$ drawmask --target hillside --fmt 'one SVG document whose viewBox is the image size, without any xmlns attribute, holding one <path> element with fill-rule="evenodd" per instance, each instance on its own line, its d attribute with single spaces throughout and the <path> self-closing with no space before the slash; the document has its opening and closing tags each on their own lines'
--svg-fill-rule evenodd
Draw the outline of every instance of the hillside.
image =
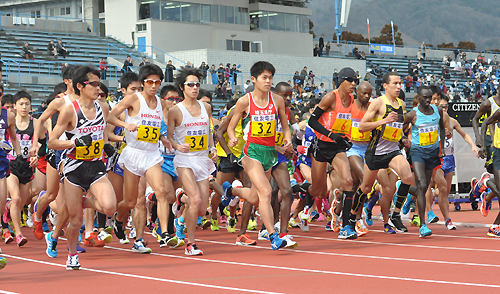
<svg viewBox="0 0 500 294">
<path fill-rule="evenodd" d="M 470 1 L 466 0 L 442 0 L 438 1 L 424 0 L 413 1 L 407 0 L 398 1 L 384 0 L 353 0 L 346 30 L 356 33 L 360 33 L 367 37 L 367 31 L 366 18 L 370 18 L 371 37 L 378 36 L 383 26 L 392 20 L 399 28 L 405 45 L 419 45 L 423 41 L 435 45 L 452 42 L 457 45 L 459 41 L 470 41 L 475 43 L 477 50 L 486 50 L 500 47 L 500 36 L 496 32 L 496 26 L 500 21 L 500 6 L 497 1 L 493 0 Z M 335 29 L 335 6 L 333 0 L 310 0 L 309 7 L 314 10 L 311 19 L 315 25 L 313 29 L 317 37 L 324 33 L 326 39 L 331 39 Z"/>
</svg>

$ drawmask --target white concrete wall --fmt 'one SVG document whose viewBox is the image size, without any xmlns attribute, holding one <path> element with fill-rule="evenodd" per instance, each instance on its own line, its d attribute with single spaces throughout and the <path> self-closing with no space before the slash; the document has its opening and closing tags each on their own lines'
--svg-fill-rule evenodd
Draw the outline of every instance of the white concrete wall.
<svg viewBox="0 0 500 294">
<path fill-rule="evenodd" d="M 136 25 L 138 18 L 138 7 L 137 2 L 132 2 L 120 0 L 105 0 L 106 21 L 106 35 L 111 36 L 125 43 L 130 44 L 132 43 L 131 32 L 136 32 Z"/>
</svg>

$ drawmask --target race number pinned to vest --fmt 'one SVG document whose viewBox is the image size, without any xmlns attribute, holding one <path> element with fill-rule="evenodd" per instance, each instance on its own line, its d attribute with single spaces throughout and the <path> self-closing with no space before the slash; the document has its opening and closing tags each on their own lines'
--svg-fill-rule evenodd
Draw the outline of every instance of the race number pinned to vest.
<svg viewBox="0 0 500 294">
<path fill-rule="evenodd" d="M 435 144 L 437 141 L 438 135 L 438 131 L 439 127 L 436 125 L 432 125 L 434 126 L 419 126 L 418 128 L 420 144 L 422 146 L 426 146 Z"/>
<path fill-rule="evenodd" d="M 251 135 L 254 137 L 271 137 L 275 136 L 276 126 L 276 122 L 275 115 L 252 115 L 251 128 Z"/>
<path fill-rule="evenodd" d="M 137 141 L 140 141 L 157 144 L 160 136 L 160 127 L 156 126 L 156 122 L 149 122 L 147 122 L 152 124 L 150 125 L 142 125 L 144 124 L 139 125 L 137 133 L 137 138 L 136 136 Z"/>
<path fill-rule="evenodd" d="M 370 132 L 363 132 L 363 133 L 359 131 L 359 127 L 360 121 L 352 121 L 351 134 L 351 139 L 354 141 L 366 142 L 370 141 Z"/>
<path fill-rule="evenodd" d="M 187 131 L 187 136 L 185 136 L 185 138 L 184 142 L 190 144 L 190 151 L 201 151 L 208 150 L 208 136 L 206 132 L 206 130 L 195 130 L 193 131 Z"/>
<path fill-rule="evenodd" d="M 331 131 L 335 132 L 336 133 L 342 133 L 347 134 L 350 132 L 351 126 L 351 114 L 349 113 L 337 113 L 336 119 L 332 127 Z"/>
<path fill-rule="evenodd" d="M 403 123 L 397 122 L 391 122 L 393 123 L 386 124 L 385 127 L 384 131 L 382 135 L 382 138 L 388 141 L 395 142 L 397 142 L 401 140 L 402 136 Z"/>
<path fill-rule="evenodd" d="M 84 146 L 76 147 L 76 159 L 84 160 L 88 160 L 100 158 L 102 154 L 103 146 L 104 148 L 104 143 L 103 139 L 97 141 L 93 141 L 91 145 L 89 146 Z"/>
</svg>

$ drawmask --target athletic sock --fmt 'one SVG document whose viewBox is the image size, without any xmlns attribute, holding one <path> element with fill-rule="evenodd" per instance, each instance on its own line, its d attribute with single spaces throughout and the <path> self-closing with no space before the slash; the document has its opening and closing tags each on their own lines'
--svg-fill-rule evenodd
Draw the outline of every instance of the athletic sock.
<svg viewBox="0 0 500 294">
<path fill-rule="evenodd" d="M 261 229 L 261 231 L 266 230 L 266 228 L 264 224 L 262 224 Z"/>
<path fill-rule="evenodd" d="M 356 220 L 356 214 L 354 214 L 350 213 L 349 216 L 348 223 L 351 227 L 353 229 L 355 228 Z"/>
<path fill-rule="evenodd" d="M 361 189 L 362 188 L 358 188 L 354 196 L 354 199 L 352 205 L 352 211 L 357 212 L 358 210 L 364 202 L 366 197 L 366 194 L 363 193 Z"/>
<path fill-rule="evenodd" d="M 367 206 L 368 211 L 369 210 L 372 210 L 373 208 L 376 204 L 379 199 L 378 194 L 379 193 L 374 193 L 369 200 L 369 202 Z"/>
<path fill-rule="evenodd" d="M 398 212 L 394 211 L 391 216 L 391 218 L 394 218 L 399 216 L 400 214 L 400 212 Z"/>
<path fill-rule="evenodd" d="M 175 234 L 174 223 L 174 221 L 175 217 L 173 212 L 172 211 L 172 204 L 169 204 L 170 213 L 169 214 L 168 225 L 167 230 L 169 235 L 171 235 Z"/>
<path fill-rule="evenodd" d="M 157 205 L 155 202 L 152 206 L 151 211 L 151 222 L 154 222 L 157 218 Z"/>
<path fill-rule="evenodd" d="M 106 215 L 99 212 L 98 213 L 98 227 L 101 228 L 105 228 L 106 226 L 107 217 Z"/>
<path fill-rule="evenodd" d="M 405 201 L 409 191 L 410 187 L 410 185 L 402 183 L 401 183 L 397 192 L 397 200 L 395 206 L 397 209 L 401 209 Z"/>
<path fill-rule="evenodd" d="M 343 226 L 349 224 L 349 220 L 350 212 L 352 206 L 353 196 L 353 191 L 344 191 L 343 194 L 342 216 Z"/>
<path fill-rule="evenodd" d="M 2 225 L 2 229 L 8 229 L 9 227 L 9 225 L 3 221 L 3 217 L 0 217 L 1 225 Z"/>
<path fill-rule="evenodd" d="M 323 199 L 317 198 L 315 200 L 318 213 L 320 213 L 321 214 L 323 210 L 322 207 L 323 209 L 322 205 L 323 207 Z"/>
</svg>

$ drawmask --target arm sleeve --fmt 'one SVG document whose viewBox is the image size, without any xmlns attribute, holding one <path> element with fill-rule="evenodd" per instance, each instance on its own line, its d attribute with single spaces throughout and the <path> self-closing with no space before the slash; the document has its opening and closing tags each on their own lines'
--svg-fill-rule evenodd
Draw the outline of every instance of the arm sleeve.
<svg viewBox="0 0 500 294">
<path fill-rule="evenodd" d="M 324 110 L 319 107 L 316 107 L 308 122 L 310 127 L 319 133 L 323 135 L 328 137 L 330 131 L 325 128 L 320 122 L 319 124 L 319 119 L 324 112 Z"/>
</svg>

